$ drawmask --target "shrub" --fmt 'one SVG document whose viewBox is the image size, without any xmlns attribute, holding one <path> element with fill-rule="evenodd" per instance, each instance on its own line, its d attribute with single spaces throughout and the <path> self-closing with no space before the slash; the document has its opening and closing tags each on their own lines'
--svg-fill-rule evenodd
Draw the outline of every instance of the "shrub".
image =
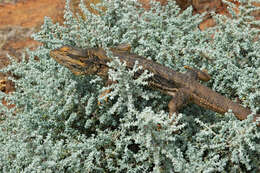
<svg viewBox="0 0 260 173">
<path fill-rule="evenodd" d="M 231 112 L 223 115 L 192 105 L 187 106 L 176 118 L 173 124 L 168 117 L 167 103 L 170 98 L 155 90 L 147 89 L 145 80 L 153 74 L 145 73 L 138 78 L 133 80 L 133 73 L 140 68 L 137 64 L 133 69 L 129 70 L 116 58 L 108 65 L 112 67 L 109 72 L 110 78 L 119 81 L 109 87 L 113 90 L 108 95 L 108 103 L 98 96 L 107 88 L 104 81 L 97 76 L 75 76 L 69 70 L 55 62 L 49 55 L 49 51 L 64 45 L 69 45 L 83 48 L 88 47 L 109 47 L 124 43 L 131 43 L 133 52 L 163 64 L 175 70 L 183 71 L 183 65 L 188 65 L 199 69 L 206 68 L 212 76 L 212 80 L 205 85 L 223 94 L 232 99 L 239 97 L 243 105 L 256 112 L 260 104 L 260 73 L 259 69 L 260 63 L 259 31 L 256 21 L 249 15 L 252 10 L 251 1 L 242 2 L 239 14 L 232 13 L 231 18 L 219 15 L 212 14 L 217 22 L 216 26 L 205 31 L 200 31 L 197 26 L 203 19 L 203 15 L 193 15 L 191 7 L 182 12 L 173 1 L 164 6 L 154 2 L 152 8 L 148 11 L 144 11 L 137 2 L 133 1 L 110 0 L 99 5 L 106 7 L 106 11 L 99 10 L 100 15 L 91 14 L 81 2 L 81 8 L 85 16 L 84 20 L 80 15 L 75 17 L 70 10 L 67 0 L 64 25 L 53 24 L 50 18 L 46 18 L 41 30 L 33 37 L 44 44 L 35 51 L 28 51 L 21 62 L 13 62 L 3 72 L 10 72 L 17 78 L 11 78 L 16 83 L 16 91 L 9 95 L 1 94 L 1 98 L 5 97 L 8 102 L 17 105 L 9 110 L 3 105 L 0 110 L 1 118 L 0 148 L 0 172 L 190 172 L 258 172 L 260 165 L 260 137 L 259 128 L 253 123 L 251 115 L 247 120 L 241 121 L 237 120 Z M 103 104 L 98 106 L 98 100 Z"/>
</svg>

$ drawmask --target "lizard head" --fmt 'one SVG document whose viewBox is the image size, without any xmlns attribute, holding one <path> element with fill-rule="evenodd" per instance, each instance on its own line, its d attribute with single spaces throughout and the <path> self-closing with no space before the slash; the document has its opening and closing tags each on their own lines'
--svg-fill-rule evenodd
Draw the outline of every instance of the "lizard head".
<svg viewBox="0 0 260 173">
<path fill-rule="evenodd" d="M 107 69 L 107 68 L 104 63 L 102 63 L 104 58 L 104 54 L 102 54 L 102 50 L 97 49 L 99 48 L 89 49 L 82 49 L 69 46 L 63 46 L 63 47 L 50 51 L 50 56 L 60 64 L 63 65 L 76 75 L 81 75 L 83 74 L 87 75 L 96 74 L 102 76 L 106 75 Z"/>
</svg>

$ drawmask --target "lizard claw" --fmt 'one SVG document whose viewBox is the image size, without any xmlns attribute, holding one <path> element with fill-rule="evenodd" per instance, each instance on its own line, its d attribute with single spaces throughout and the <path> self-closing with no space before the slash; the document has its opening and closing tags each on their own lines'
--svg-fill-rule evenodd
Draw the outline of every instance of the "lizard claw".
<svg viewBox="0 0 260 173">
<path fill-rule="evenodd" d="M 207 70 L 203 69 L 204 70 L 198 70 L 200 69 L 193 68 L 189 66 L 184 66 L 184 68 L 188 70 L 188 73 L 192 73 L 192 76 L 196 76 L 195 77 L 196 80 L 197 78 L 201 80 L 206 82 L 210 80 L 211 76 L 208 74 Z"/>
</svg>

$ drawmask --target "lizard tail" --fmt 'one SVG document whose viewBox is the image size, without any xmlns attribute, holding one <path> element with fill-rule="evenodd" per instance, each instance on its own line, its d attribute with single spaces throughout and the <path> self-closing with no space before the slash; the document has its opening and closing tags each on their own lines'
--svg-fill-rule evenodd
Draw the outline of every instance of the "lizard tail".
<svg viewBox="0 0 260 173">
<path fill-rule="evenodd" d="M 231 110 L 234 114 L 239 120 L 243 120 L 247 118 L 252 112 L 250 109 L 244 107 L 239 104 L 234 102 L 229 99 L 206 87 L 200 84 L 197 84 L 196 90 L 194 91 L 195 95 L 193 95 L 193 99 L 192 101 L 196 104 L 207 109 L 210 109 L 216 112 L 223 114 Z M 260 114 L 256 114 L 254 117 L 254 121 L 259 121 L 258 126 L 260 126 Z"/>
</svg>

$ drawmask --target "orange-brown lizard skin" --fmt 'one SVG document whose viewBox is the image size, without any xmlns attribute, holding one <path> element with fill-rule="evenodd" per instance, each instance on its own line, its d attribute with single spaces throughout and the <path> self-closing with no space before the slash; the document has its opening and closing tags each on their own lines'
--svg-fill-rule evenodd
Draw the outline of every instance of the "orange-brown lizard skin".
<svg viewBox="0 0 260 173">
<path fill-rule="evenodd" d="M 204 71 L 202 71 L 185 66 L 188 71 L 184 73 L 177 72 L 167 67 L 153 61 L 129 52 L 130 48 L 121 44 L 120 47 L 112 48 L 110 50 L 114 56 L 118 57 L 122 62 L 126 62 L 127 68 L 132 68 L 136 61 L 144 68 L 136 73 L 137 78 L 145 69 L 154 74 L 153 77 L 149 78 L 148 83 L 150 87 L 157 89 L 173 97 L 172 98 L 168 105 L 170 116 L 184 106 L 190 103 L 196 104 L 204 108 L 209 109 L 222 114 L 226 113 L 230 109 L 238 119 L 242 120 L 246 119 L 248 115 L 252 113 L 249 109 L 245 108 L 205 86 L 198 82 L 197 79 L 208 81 L 211 77 Z M 90 75 L 95 74 L 107 79 L 108 77 L 108 68 L 107 63 L 111 61 L 111 58 L 107 57 L 105 49 L 99 48 L 93 48 L 81 49 L 68 46 L 64 46 L 50 52 L 51 57 L 61 64 L 70 69 L 74 74 L 79 75 L 79 74 Z M 260 115 L 258 114 L 254 116 L 254 121 L 260 119 Z M 260 123 L 258 123 L 259 127 Z"/>
</svg>

